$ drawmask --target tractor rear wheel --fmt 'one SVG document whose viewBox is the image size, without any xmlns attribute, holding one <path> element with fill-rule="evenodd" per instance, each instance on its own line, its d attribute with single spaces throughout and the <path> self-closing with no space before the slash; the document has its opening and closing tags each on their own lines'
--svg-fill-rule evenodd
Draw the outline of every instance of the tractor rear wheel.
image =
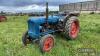
<svg viewBox="0 0 100 56">
<path fill-rule="evenodd" d="M 44 36 L 40 39 L 40 44 L 39 42 L 40 46 L 40 49 L 42 53 L 47 52 L 49 52 L 54 46 L 54 36 L 49 34 Z"/>
<path fill-rule="evenodd" d="M 25 47 L 26 46 L 28 46 L 26 45 L 32 43 L 32 40 L 28 34 L 28 31 L 27 31 L 23 34 L 22 39 L 22 41 Z"/>
<path fill-rule="evenodd" d="M 79 31 L 80 26 L 79 25 L 79 19 L 78 21 L 77 17 L 73 16 L 71 17 L 66 21 L 65 28 L 65 37 L 68 39 L 72 40 L 77 38 Z"/>
</svg>

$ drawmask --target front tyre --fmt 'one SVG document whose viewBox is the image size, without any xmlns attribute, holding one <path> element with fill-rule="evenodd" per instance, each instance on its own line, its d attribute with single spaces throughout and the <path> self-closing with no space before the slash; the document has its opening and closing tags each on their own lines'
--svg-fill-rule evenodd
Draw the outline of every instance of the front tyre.
<svg viewBox="0 0 100 56">
<path fill-rule="evenodd" d="M 32 43 L 32 39 L 29 37 L 28 32 L 27 30 L 23 35 L 22 38 L 22 44 L 23 42 L 24 46 L 28 46 L 26 45 Z"/>
<path fill-rule="evenodd" d="M 78 21 L 77 17 L 73 16 L 71 17 L 67 20 L 67 21 L 65 25 L 65 37 L 68 39 L 73 40 L 71 39 L 76 39 L 78 35 L 80 26 L 79 25 L 79 19 Z"/>
<path fill-rule="evenodd" d="M 41 37 L 40 41 L 39 45 L 40 43 L 40 50 L 43 52 L 41 53 L 48 52 L 54 47 L 54 36 L 49 34 L 47 35 L 46 35 L 42 37 Z"/>
</svg>

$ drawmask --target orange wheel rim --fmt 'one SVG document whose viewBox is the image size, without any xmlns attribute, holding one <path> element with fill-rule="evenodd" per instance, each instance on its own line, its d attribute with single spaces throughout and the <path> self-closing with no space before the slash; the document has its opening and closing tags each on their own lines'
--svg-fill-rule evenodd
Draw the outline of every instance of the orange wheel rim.
<svg viewBox="0 0 100 56">
<path fill-rule="evenodd" d="M 45 51 L 50 51 L 54 44 L 54 42 L 53 38 L 49 37 L 45 39 L 43 49 Z"/>
<path fill-rule="evenodd" d="M 72 37 L 73 38 L 77 37 L 79 30 L 79 25 L 77 21 L 74 21 L 71 25 L 71 29 L 70 34 Z"/>
</svg>

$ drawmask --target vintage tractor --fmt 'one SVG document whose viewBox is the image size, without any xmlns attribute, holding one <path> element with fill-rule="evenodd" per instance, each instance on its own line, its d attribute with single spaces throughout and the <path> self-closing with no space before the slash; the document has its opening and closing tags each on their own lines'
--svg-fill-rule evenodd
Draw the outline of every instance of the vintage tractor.
<svg viewBox="0 0 100 56">
<path fill-rule="evenodd" d="M 53 47 L 55 42 L 54 35 L 53 37 L 54 33 L 59 33 L 57 32 L 61 33 L 60 32 L 64 33 L 65 38 L 70 39 L 71 40 L 76 39 L 77 35 L 78 37 L 79 29 L 79 20 L 76 18 L 80 15 L 77 13 L 70 13 L 64 17 L 65 16 L 59 15 L 48 16 L 48 3 L 46 3 L 46 17 L 30 17 L 28 21 L 28 29 L 25 33 L 22 38 L 22 41 L 25 46 L 28 44 L 35 42 L 35 41 L 39 43 L 40 47 L 40 49 L 43 53 L 46 52 L 50 51 Z"/>
<path fill-rule="evenodd" d="M 0 16 L 0 22 L 6 21 L 8 19 L 4 16 Z"/>
</svg>

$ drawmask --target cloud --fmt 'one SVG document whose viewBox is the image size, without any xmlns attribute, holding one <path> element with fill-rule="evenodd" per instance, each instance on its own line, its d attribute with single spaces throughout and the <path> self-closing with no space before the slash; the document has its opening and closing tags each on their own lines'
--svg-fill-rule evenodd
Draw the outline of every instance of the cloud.
<svg viewBox="0 0 100 56">
<path fill-rule="evenodd" d="M 0 11 L 9 12 L 28 12 L 26 13 L 31 12 L 44 12 L 46 7 L 44 6 L 42 6 L 34 4 L 32 5 L 31 5 L 20 7 L 12 7 L 0 6 Z M 49 6 L 49 10 L 52 11 L 58 11 L 59 9 L 59 7 L 57 6 Z"/>
<path fill-rule="evenodd" d="M 61 4 L 72 3 L 78 2 L 89 1 L 91 0 L 8 0 L 10 1 L 6 0 L 0 0 L 0 11 L 4 11 L 8 12 L 6 11 L 11 12 L 38 12 L 45 11 L 45 2 L 48 2 L 49 4 L 49 9 L 52 11 L 59 10 L 59 6 L 57 5 Z"/>
<path fill-rule="evenodd" d="M 16 6 L 17 7 L 30 5 L 35 4 L 41 5 L 45 5 L 45 2 L 48 2 L 50 6 L 56 6 L 60 4 L 69 3 L 78 2 L 87 1 L 91 1 L 89 0 L 0 0 L 0 5 L 3 6 L 14 6 L 15 7 Z"/>
<path fill-rule="evenodd" d="M 16 8 L 14 7 L 10 7 L 4 6 L 0 6 L 0 11 L 9 12 L 15 12 L 16 10 Z"/>
<path fill-rule="evenodd" d="M 40 6 L 38 5 L 35 4 L 31 5 L 22 7 L 18 7 L 17 10 L 19 11 L 23 11 L 28 12 L 26 11 L 31 12 L 44 12 L 46 7 L 44 6 Z M 52 11 L 58 11 L 59 9 L 59 7 L 57 6 L 49 6 L 49 10 Z"/>
<path fill-rule="evenodd" d="M 32 5 L 25 6 L 21 7 L 19 7 L 15 10 L 19 11 L 30 12 L 43 12 L 44 11 L 44 7 L 43 6 L 39 6 L 39 5 L 34 4 Z"/>
</svg>

